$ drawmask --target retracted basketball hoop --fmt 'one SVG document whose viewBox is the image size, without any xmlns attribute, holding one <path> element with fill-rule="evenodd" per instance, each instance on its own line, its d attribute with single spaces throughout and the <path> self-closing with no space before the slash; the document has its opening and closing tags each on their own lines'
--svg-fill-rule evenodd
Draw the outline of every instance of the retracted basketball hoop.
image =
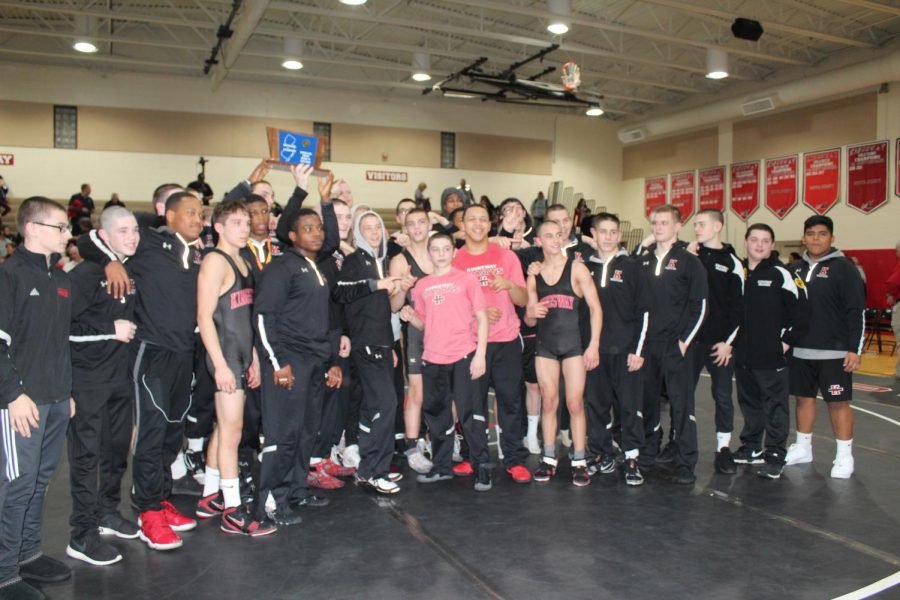
<svg viewBox="0 0 900 600">
<path fill-rule="evenodd" d="M 560 71 L 561 75 L 560 75 L 565 91 L 575 91 L 579 87 L 581 82 L 580 73 L 580 69 L 574 61 L 569 61 L 562 65 Z"/>
</svg>

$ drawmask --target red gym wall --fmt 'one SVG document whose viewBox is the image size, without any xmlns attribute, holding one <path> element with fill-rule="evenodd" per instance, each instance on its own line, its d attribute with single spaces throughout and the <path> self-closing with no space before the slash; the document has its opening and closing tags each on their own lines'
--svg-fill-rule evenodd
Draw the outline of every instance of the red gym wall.
<svg viewBox="0 0 900 600">
<path fill-rule="evenodd" d="M 884 283 L 893 271 L 898 260 L 894 249 L 879 249 L 875 250 L 844 250 L 845 255 L 856 257 L 866 274 L 867 308 L 888 309 L 885 297 Z"/>
</svg>

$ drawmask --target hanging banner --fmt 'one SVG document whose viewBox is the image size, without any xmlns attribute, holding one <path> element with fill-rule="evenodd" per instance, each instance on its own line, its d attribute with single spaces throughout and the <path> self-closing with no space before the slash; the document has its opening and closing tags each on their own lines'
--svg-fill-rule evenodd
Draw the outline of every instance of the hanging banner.
<svg viewBox="0 0 900 600">
<path fill-rule="evenodd" d="M 854 146 L 848 146 L 847 175 L 847 204 L 867 215 L 887 202 L 888 170 L 888 141 L 881 141 L 868 144 L 862 144 Z"/>
<path fill-rule="evenodd" d="M 825 214 L 837 203 L 840 193 L 840 174 L 841 152 L 840 147 L 827 150 L 805 153 L 804 158 L 803 203 L 821 216 Z"/>
<path fill-rule="evenodd" d="M 645 179 L 645 214 L 648 218 L 652 210 L 667 203 L 667 175 L 649 177 Z"/>
<path fill-rule="evenodd" d="M 670 174 L 670 203 L 679 209 L 683 223 L 688 221 L 694 213 L 695 207 L 696 185 L 695 170 L 688 171 Z"/>
<path fill-rule="evenodd" d="M 725 180 L 726 170 L 724 166 L 717 166 L 699 170 L 698 175 L 699 190 L 698 195 L 698 210 L 715 209 L 725 212 Z"/>
<path fill-rule="evenodd" d="M 765 160 L 765 206 L 781 220 L 798 204 L 797 183 L 798 179 L 798 156 L 790 156 Z"/>
<path fill-rule="evenodd" d="M 745 221 L 759 208 L 759 171 L 760 165 L 758 161 L 731 164 L 731 209 L 741 220 Z"/>
</svg>

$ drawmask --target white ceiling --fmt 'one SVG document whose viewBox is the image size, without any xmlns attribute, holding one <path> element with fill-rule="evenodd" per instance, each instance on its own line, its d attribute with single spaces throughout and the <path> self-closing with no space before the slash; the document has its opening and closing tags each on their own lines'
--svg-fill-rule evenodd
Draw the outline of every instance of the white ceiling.
<svg viewBox="0 0 900 600">
<path fill-rule="evenodd" d="M 546 0 L 370 0 L 362 7 L 348 7 L 335 0 L 242 0 L 217 65 L 204 75 L 203 67 L 217 41 L 217 32 L 232 11 L 233 0 L 0 0 L 0 61 L 72 65 L 95 69 L 163 73 L 208 78 L 214 88 L 224 79 L 289 83 L 318 87 L 363 90 L 381 94 L 419 95 L 426 85 L 410 80 L 413 51 L 431 55 L 431 74 L 438 80 L 483 56 L 489 58 L 485 68 L 498 71 L 554 42 L 562 45 L 543 62 L 521 70 L 527 76 L 574 59 L 582 69 L 583 89 L 603 94 L 608 119 L 636 119 L 708 101 L 760 84 L 813 74 L 837 60 L 867 60 L 891 49 L 900 30 L 900 0 L 573 0 L 570 32 L 556 37 L 545 30 L 550 16 Z M 729 51 L 732 77 L 718 82 L 705 79 L 706 51 L 713 46 Z M 71 48 L 76 25 L 89 16 L 100 51 L 94 55 L 79 54 Z M 758 43 L 735 39 L 729 28 L 736 15 L 760 21 L 766 31 Z M 302 39 L 304 70 L 291 73 L 281 67 L 285 38 Z M 546 81 L 560 81 L 555 73 L 542 78 Z"/>
</svg>

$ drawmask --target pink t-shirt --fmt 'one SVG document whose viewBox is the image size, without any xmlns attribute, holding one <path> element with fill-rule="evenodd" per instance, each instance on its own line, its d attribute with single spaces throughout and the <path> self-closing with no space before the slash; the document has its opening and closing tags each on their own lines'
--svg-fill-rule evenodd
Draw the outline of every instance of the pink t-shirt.
<svg viewBox="0 0 900 600">
<path fill-rule="evenodd" d="M 456 252 L 452 266 L 475 275 L 484 293 L 487 306 L 500 309 L 501 313 L 500 321 L 490 326 L 488 342 L 506 342 L 514 339 L 519 335 L 520 323 L 508 291 L 496 292 L 489 286 L 497 274 L 512 281 L 515 285 L 525 287 L 525 282 L 520 262 L 515 253 L 494 244 L 488 244 L 487 252 L 477 255 L 472 255 L 463 247 Z"/>
<path fill-rule="evenodd" d="M 474 312 L 486 310 L 485 299 L 476 279 L 463 271 L 452 268 L 449 272 L 440 276 L 430 275 L 417 282 L 412 292 L 413 304 L 417 315 L 425 322 L 423 360 L 437 364 L 453 364 L 477 348 L 477 322 Z"/>
</svg>

